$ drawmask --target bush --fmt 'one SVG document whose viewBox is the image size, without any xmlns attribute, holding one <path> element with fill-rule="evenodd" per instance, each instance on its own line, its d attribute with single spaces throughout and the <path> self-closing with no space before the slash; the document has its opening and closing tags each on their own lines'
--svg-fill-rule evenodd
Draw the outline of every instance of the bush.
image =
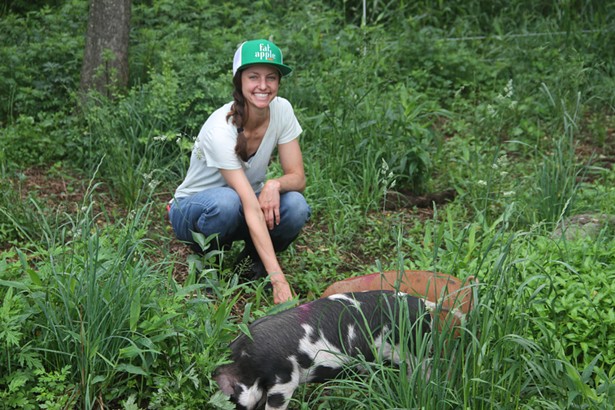
<svg viewBox="0 0 615 410">
<path fill-rule="evenodd" d="M 615 272 L 611 268 L 615 263 L 614 255 L 597 244 L 601 242 L 613 242 L 615 237 L 613 227 L 610 231 L 606 231 L 597 239 L 584 238 L 569 242 L 561 243 L 543 238 L 533 238 L 533 244 L 528 243 L 528 260 L 541 268 L 537 275 L 543 280 L 532 282 L 530 289 L 540 292 L 544 305 L 535 304 L 536 315 L 548 320 L 567 357 L 570 357 L 577 366 L 584 368 L 597 359 L 596 366 L 609 373 L 615 369 L 615 343 L 610 336 L 615 332 L 615 286 Z M 524 268 L 523 277 L 528 278 L 528 272 Z M 567 251 L 562 254 L 562 247 Z"/>
<path fill-rule="evenodd" d="M 11 42 L 3 42 L 0 48 L 0 59 L 5 62 L 0 68 L 0 93 L 7 97 L 0 106 L 0 125 L 10 124 L 21 116 L 37 118 L 40 113 L 71 112 L 67 107 L 73 106 L 71 94 L 77 89 L 85 37 L 83 33 L 85 28 L 87 15 L 87 2 L 74 0 L 65 3 L 58 10 L 47 7 L 23 15 L 9 14 L 0 19 L 0 35 L 4 38 L 11 38 Z"/>
<path fill-rule="evenodd" d="M 164 408 L 180 406 L 203 407 L 212 395 L 209 379 L 211 373 L 224 359 L 222 352 L 234 332 L 230 322 L 237 297 L 237 282 L 221 282 L 216 285 L 218 296 L 226 301 L 217 304 L 203 292 L 204 284 L 197 284 L 194 270 L 182 287 L 170 277 L 160 276 L 159 272 L 171 268 L 164 259 L 156 264 L 150 261 L 157 251 L 147 246 L 144 227 L 148 226 L 148 206 L 136 210 L 121 224 L 99 228 L 91 203 L 85 203 L 80 214 L 58 230 L 48 232 L 48 242 L 32 265 L 20 251 L 20 262 L 9 262 L 5 259 L 0 266 L 0 295 L 3 301 L 0 311 L 0 341 L 5 347 L 0 354 L 0 396 L 9 407 L 32 408 L 44 404 L 54 408 L 72 403 L 79 407 L 90 408 L 134 395 L 142 402 L 149 398 L 151 408 Z"/>
<path fill-rule="evenodd" d="M 613 236 L 608 227 L 593 241 L 552 239 L 553 225 L 569 212 L 614 213 L 613 173 L 610 167 L 614 102 L 612 9 L 603 2 L 428 2 L 236 1 L 231 4 L 206 1 L 134 1 L 131 34 L 131 86 L 109 100 L 95 96 L 75 110 L 87 1 L 71 0 L 53 8 L 34 6 L 17 14 L 7 8 L 0 21 L 0 58 L 1 126 L 0 233 L 4 259 L 0 265 L 0 398 L 6 407 L 223 408 L 231 406 L 212 381 L 211 371 L 224 360 L 228 340 L 254 318 L 267 314 L 269 296 L 262 283 L 241 284 L 226 266 L 205 267 L 203 260 L 170 245 L 172 234 L 161 207 L 184 174 L 194 137 L 209 113 L 231 99 L 231 55 L 245 37 L 271 37 L 285 51 L 285 61 L 296 70 L 282 81 L 280 95 L 291 100 L 304 130 L 301 140 L 308 182 L 305 194 L 314 211 L 311 222 L 281 261 L 302 301 L 317 297 L 328 283 L 356 273 L 395 268 L 436 269 L 459 277 L 478 276 L 476 311 L 461 330 L 464 336 L 441 352 L 432 381 L 408 377 L 383 364 L 368 368 L 367 378 L 306 387 L 302 408 L 333 404 L 348 407 L 415 407 L 434 401 L 444 408 L 608 408 L 613 399 L 612 292 Z M 81 168 L 90 184 L 83 203 L 44 196 L 45 186 L 28 191 L 23 167 L 52 164 L 54 170 Z M 401 189 L 420 193 L 452 187 L 458 192 L 454 202 L 425 209 L 388 210 L 382 203 L 387 190 Z M 110 187 L 111 200 L 90 197 L 100 184 Z M 584 167 L 593 149 L 598 166 Z M 280 164 L 274 160 L 270 175 L 280 172 Z"/>
</svg>

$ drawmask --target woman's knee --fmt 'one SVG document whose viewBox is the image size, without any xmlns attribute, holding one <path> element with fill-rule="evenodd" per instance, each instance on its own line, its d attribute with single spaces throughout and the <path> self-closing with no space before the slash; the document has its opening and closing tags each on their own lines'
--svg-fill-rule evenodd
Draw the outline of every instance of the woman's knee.
<svg viewBox="0 0 615 410">
<path fill-rule="evenodd" d="M 173 207 L 171 217 L 173 226 L 179 239 L 191 241 L 192 235 L 191 231 L 199 232 L 208 235 L 224 232 L 234 229 L 234 225 L 238 223 L 238 219 L 242 218 L 241 203 L 238 196 L 235 191 L 229 188 L 216 188 L 199 193 L 187 198 L 180 199 Z"/>
<path fill-rule="evenodd" d="M 243 221 L 242 207 L 240 199 L 236 192 L 229 188 L 212 189 L 210 195 L 208 195 L 207 200 L 202 202 L 202 210 L 195 223 L 198 230 L 205 234 L 212 234 L 216 233 L 224 235 L 233 230 Z"/>
<path fill-rule="evenodd" d="M 311 218 L 311 209 L 304 197 L 301 193 L 293 191 L 282 194 L 281 201 L 281 223 L 287 222 L 294 226 L 296 226 L 300 229 Z"/>
</svg>

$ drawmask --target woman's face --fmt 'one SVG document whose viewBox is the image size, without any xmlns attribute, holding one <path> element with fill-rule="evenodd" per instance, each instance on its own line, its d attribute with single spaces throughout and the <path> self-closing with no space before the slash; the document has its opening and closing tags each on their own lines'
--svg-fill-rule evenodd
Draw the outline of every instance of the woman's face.
<svg viewBox="0 0 615 410">
<path fill-rule="evenodd" d="M 261 109 L 268 108 L 269 104 L 277 95 L 280 77 L 279 71 L 273 66 L 265 64 L 258 64 L 250 66 L 243 70 L 241 74 L 242 78 L 242 92 L 246 101 L 252 108 Z"/>
</svg>

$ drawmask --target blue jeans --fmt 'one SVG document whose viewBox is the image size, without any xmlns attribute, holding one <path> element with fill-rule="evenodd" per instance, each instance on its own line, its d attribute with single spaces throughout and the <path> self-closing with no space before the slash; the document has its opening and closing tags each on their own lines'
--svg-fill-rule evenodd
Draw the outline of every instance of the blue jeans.
<svg viewBox="0 0 615 410">
<path fill-rule="evenodd" d="M 243 208 L 239 197 L 234 189 L 226 187 L 209 189 L 191 196 L 173 200 L 169 213 L 170 221 L 178 239 L 195 245 L 192 236 L 192 231 L 202 233 L 207 237 L 213 234 L 217 234 L 219 249 L 230 246 L 234 241 L 241 240 L 246 241 L 246 248 L 254 248 L 243 212 Z M 293 190 L 280 195 L 280 224 L 269 231 L 275 251 L 277 252 L 285 250 L 298 235 L 305 224 L 310 219 L 311 209 L 302 194 Z"/>
</svg>

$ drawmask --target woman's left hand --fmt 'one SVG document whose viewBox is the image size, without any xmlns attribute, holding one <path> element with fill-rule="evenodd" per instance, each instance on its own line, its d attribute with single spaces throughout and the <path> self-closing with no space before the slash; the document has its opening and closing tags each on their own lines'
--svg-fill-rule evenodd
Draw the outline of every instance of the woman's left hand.
<svg viewBox="0 0 615 410">
<path fill-rule="evenodd" d="M 280 201 L 279 182 L 270 179 L 264 186 L 258 198 L 260 206 L 265 218 L 268 229 L 271 230 L 280 223 Z"/>
</svg>

